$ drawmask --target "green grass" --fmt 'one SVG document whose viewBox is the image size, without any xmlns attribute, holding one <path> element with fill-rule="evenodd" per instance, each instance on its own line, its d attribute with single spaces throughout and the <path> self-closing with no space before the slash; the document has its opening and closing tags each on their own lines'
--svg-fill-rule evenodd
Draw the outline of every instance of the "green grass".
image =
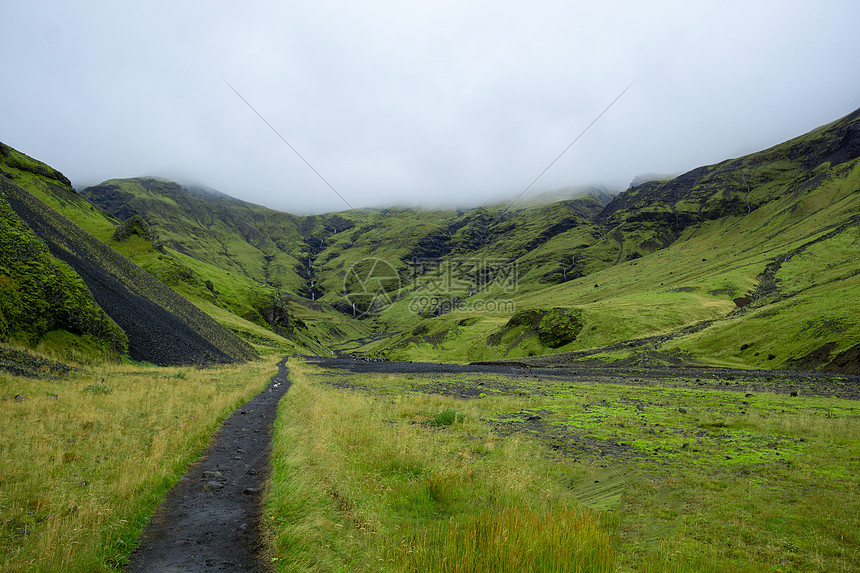
<svg viewBox="0 0 860 573">
<path fill-rule="evenodd" d="M 272 559 L 278 571 L 339 570 L 414 571 L 612 571 L 614 560 L 607 523 L 576 503 L 565 486 L 542 472 L 550 465 L 530 441 L 500 440 L 473 414 L 474 408 L 457 403 L 457 412 L 465 415 L 456 423 L 457 413 L 444 414 L 455 401 L 433 396 L 389 395 L 381 399 L 361 393 L 343 392 L 314 383 L 307 368 L 291 361 L 292 387 L 280 408 L 274 447 L 274 470 L 266 500 L 266 515 Z M 436 426 L 424 422 L 441 413 L 446 423 Z"/>
<path fill-rule="evenodd" d="M 293 369 L 296 385 L 282 406 L 276 434 L 276 463 L 266 509 L 272 534 L 271 547 L 280 571 L 327 569 L 432 570 L 446 562 L 453 570 L 554 570 L 689 571 L 850 571 L 860 564 L 858 475 L 860 454 L 860 406 L 854 401 L 830 398 L 791 398 L 784 394 L 689 388 L 683 380 L 639 386 L 473 375 L 334 375 L 304 366 Z M 540 548 L 534 561 L 486 563 L 474 557 L 507 553 L 504 544 L 487 546 L 505 529 L 512 546 Z M 447 410 L 465 414 L 462 422 L 436 428 L 423 422 Z M 583 522 L 574 539 L 559 540 L 565 522 Z M 585 548 L 577 555 L 561 554 L 571 546 Z M 456 398 L 464 390 L 476 399 Z"/>
<path fill-rule="evenodd" d="M 449 408 L 442 411 L 430 418 L 429 422 L 430 426 L 439 427 L 446 426 L 450 426 L 456 423 L 462 423 L 465 419 L 465 415 L 457 412 L 457 411 Z"/>
</svg>

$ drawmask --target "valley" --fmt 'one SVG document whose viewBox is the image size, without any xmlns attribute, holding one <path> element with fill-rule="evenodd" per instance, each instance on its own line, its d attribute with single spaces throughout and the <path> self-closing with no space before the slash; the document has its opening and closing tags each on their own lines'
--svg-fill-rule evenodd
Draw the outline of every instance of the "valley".
<svg viewBox="0 0 860 573">
<path fill-rule="evenodd" d="M 849 571 L 860 564 L 857 483 L 860 436 L 860 110 L 763 151 L 694 169 L 677 177 L 643 178 L 616 195 L 599 186 L 571 188 L 518 201 L 458 208 L 371 208 L 299 216 L 242 201 L 214 190 L 154 177 L 112 179 L 78 190 L 56 169 L 0 143 L 0 569 L 12 571 L 116 571 L 127 565 L 157 507 L 177 483 L 210 496 L 200 480 L 180 481 L 227 418 L 262 391 L 287 356 L 289 391 L 280 399 L 272 437 L 271 474 L 260 493 L 253 528 L 261 570 L 292 570 Z"/>
</svg>

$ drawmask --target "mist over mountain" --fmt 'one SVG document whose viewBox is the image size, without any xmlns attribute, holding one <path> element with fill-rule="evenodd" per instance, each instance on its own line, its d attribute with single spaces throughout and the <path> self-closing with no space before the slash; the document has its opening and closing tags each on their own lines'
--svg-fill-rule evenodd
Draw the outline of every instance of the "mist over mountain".
<svg viewBox="0 0 860 573">
<path fill-rule="evenodd" d="M 381 207 L 302 216 L 255 205 L 209 188 L 183 185 L 164 178 L 111 179 L 75 192 L 61 173 L 4 145 L 2 166 L 8 225 L 33 229 L 50 257 L 67 263 L 95 297 L 72 308 L 101 308 L 117 326 L 102 326 L 105 316 L 82 323 L 59 319 L 38 330 L 25 330 L 15 303 L 4 313 L 6 338 L 37 342 L 59 327 L 79 336 L 95 336 L 114 352 L 128 352 L 168 362 L 245 359 L 268 344 L 321 353 L 349 352 L 385 358 L 451 360 L 523 359 L 557 354 L 569 360 L 611 359 L 633 362 L 718 364 L 762 368 L 819 368 L 855 372 L 860 338 L 858 276 L 855 268 L 860 167 L 860 109 L 842 119 L 765 150 L 670 177 L 647 175 L 622 193 L 602 186 L 573 187 L 466 208 Z M 166 333 L 128 321 L 128 308 L 147 304 L 166 318 L 153 319 Z M 199 349 L 173 355 L 158 348 L 176 336 L 187 341 L 201 337 Z M 6 265 L 5 275 L 13 291 L 27 282 L 28 267 Z"/>
<path fill-rule="evenodd" d="M 201 8 L 162 0 L 143 6 L 82 1 L 72 6 L 38 1 L 9 4 L 0 23 L 0 47 L 15 55 L 5 66 L 16 87 L 0 92 L 2 139 L 53 165 L 59 165 L 79 189 L 112 178 L 161 176 L 192 185 L 207 185 L 247 201 L 298 214 L 320 214 L 344 209 L 387 206 L 468 207 L 519 194 L 541 175 L 529 194 L 595 182 L 622 189 L 639 173 L 681 173 L 707 163 L 740 156 L 804 132 L 855 109 L 860 77 L 851 73 L 860 44 L 854 27 L 860 8 L 854 1 L 763 3 L 588 3 L 541 0 L 524 10 L 514 4 L 439 2 L 419 8 L 369 0 L 359 7 L 325 3 L 291 5 L 265 0 L 244 11 L 220 0 Z M 62 85 L 62 97 L 47 97 Z"/>
</svg>

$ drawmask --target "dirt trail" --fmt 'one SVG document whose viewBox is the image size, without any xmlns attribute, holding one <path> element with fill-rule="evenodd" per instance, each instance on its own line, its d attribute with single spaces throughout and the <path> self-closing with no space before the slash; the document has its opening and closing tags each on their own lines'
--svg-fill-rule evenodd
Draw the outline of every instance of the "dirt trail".
<svg viewBox="0 0 860 573">
<path fill-rule="evenodd" d="M 213 438 L 203 455 L 171 491 L 156 512 L 143 534 L 138 548 L 125 568 L 127 572 L 155 572 L 268 571 L 267 565 L 261 558 L 261 489 L 270 472 L 269 454 L 278 403 L 290 386 L 285 359 L 279 365 L 279 371 L 261 393 L 231 414 Z"/>
</svg>

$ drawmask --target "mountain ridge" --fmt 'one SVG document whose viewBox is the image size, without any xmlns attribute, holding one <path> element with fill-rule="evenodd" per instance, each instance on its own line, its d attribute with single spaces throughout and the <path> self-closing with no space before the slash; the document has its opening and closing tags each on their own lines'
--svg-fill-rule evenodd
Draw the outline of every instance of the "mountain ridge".
<svg viewBox="0 0 860 573">
<path fill-rule="evenodd" d="M 860 200 L 860 112 L 759 152 L 693 169 L 672 179 L 647 180 L 613 196 L 593 187 L 554 202 L 526 201 L 457 209 L 382 208 L 298 216 L 249 203 L 211 189 L 189 188 L 161 178 L 114 179 L 74 192 L 59 172 L 34 162 L 29 172 L 6 161 L 4 172 L 36 189 L 36 196 L 123 253 L 248 341 L 323 351 L 350 351 L 372 356 L 458 360 L 519 359 L 548 354 L 611 361 L 683 361 L 760 368 L 810 367 L 856 371 L 860 288 L 852 265 Z M 507 311 L 477 311 L 477 306 L 505 302 Z M 515 272 L 513 290 L 499 281 Z M 387 277 L 358 276 L 385 268 Z M 369 287 L 368 278 L 375 280 L 374 292 L 355 293 Z"/>
</svg>

